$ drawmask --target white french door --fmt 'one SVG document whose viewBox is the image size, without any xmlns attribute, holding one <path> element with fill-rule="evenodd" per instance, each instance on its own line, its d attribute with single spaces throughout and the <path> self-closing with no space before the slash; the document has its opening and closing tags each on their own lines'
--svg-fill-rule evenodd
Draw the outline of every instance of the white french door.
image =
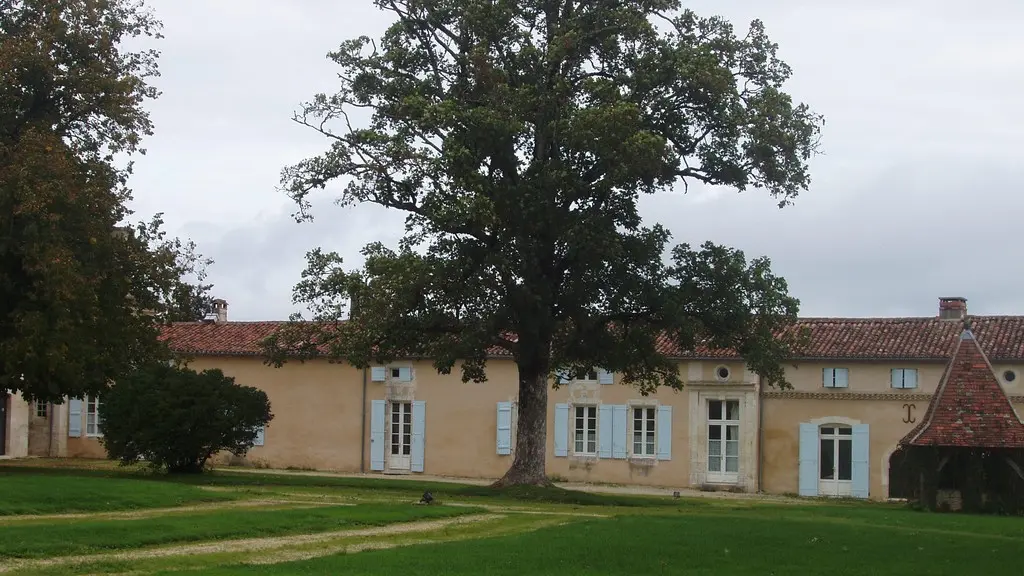
<svg viewBox="0 0 1024 576">
<path fill-rule="evenodd" d="M 850 496 L 852 492 L 852 428 L 843 426 L 821 426 L 820 431 L 819 472 L 819 494 L 823 496 Z"/>
<path fill-rule="evenodd" d="M 412 404 L 408 402 L 392 402 L 390 414 L 390 433 L 389 468 L 393 470 L 409 470 L 411 462 L 412 424 Z"/>
<path fill-rule="evenodd" d="M 740 408 L 738 400 L 708 400 L 708 463 L 707 478 L 708 482 L 725 483 L 737 483 L 739 478 L 739 440 Z"/>
</svg>

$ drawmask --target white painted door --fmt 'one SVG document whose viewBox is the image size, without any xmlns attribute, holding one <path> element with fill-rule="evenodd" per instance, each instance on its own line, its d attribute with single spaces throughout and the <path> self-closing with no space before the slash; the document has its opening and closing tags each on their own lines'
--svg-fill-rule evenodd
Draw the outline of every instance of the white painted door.
<svg viewBox="0 0 1024 576">
<path fill-rule="evenodd" d="M 389 469 L 394 470 L 409 470 L 411 462 L 412 428 L 412 404 L 408 402 L 392 402 L 390 411 L 389 458 Z"/>
<path fill-rule="evenodd" d="M 737 483 L 739 475 L 739 427 L 740 419 L 739 412 L 740 408 L 738 400 L 708 400 L 708 460 L 707 481 L 715 483 Z"/>
<path fill-rule="evenodd" d="M 820 431 L 819 474 L 819 495 L 840 497 L 852 495 L 852 428 L 843 426 L 821 426 Z"/>
</svg>

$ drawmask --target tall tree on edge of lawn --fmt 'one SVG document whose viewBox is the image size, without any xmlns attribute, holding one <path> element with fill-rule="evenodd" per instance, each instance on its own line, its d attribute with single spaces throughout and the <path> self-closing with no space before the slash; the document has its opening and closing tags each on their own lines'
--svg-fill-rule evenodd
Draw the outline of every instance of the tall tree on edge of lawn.
<svg viewBox="0 0 1024 576">
<path fill-rule="evenodd" d="M 309 218 L 310 193 L 344 178 L 341 206 L 369 202 L 408 213 L 405 235 L 397 252 L 378 243 L 366 246 L 364 269 L 346 273 L 337 254 L 314 249 L 294 296 L 319 322 L 292 321 L 264 343 L 269 363 L 321 354 L 362 367 L 407 355 L 433 358 L 436 370 L 448 374 L 460 361 L 463 381 L 484 381 L 487 355 L 502 350 L 514 357 L 519 372 L 518 431 L 514 462 L 498 484 L 545 484 L 546 417 L 549 379 L 555 370 L 578 374 L 597 366 L 621 374 L 623 383 L 648 394 L 659 386 L 682 387 L 677 366 L 657 343 L 663 337 L 684 351 L 701 344 L 737 350 L 769 383 L 786 385 L 781 365 L 791 341 L 776 337 L 796 316 L 798 304 L 764 257 L 747 262 L 742 252 L 708 243 L 696 249 L 684 244 L 671 249 L 671 264 L 663 261 L 669 234 L 661 225 L 643 226 L 637 211 L 638 197 L 690 182 L 767 190 L 784 207 L 809 185 L 807 162 L 816 150 L 822 118 L 780 90 L 790 73 L 757 20 L 742 38 L 721 18 L 700 18 L 673 0 L 581 2 L 577 0 L 375 0 L 375 4 L 398 19 L 377 43 L 364 36 L 347 42 L 329 56 L 340 66 L 341 87 L 335 95 L 316 95 L 294 118 L 330 139 L 328 151 L 282 171 L 282 187 L 299 205 L 298 219 Z M 358 304 L 347 322 L 339 322 L 349 299 Z"/>
<path fill-rule="evenodd" d="M 157 74 L 155 51 L 126 51 L 124 41 L 158 34 L 159 24 L 139 0 L 0 0 L 0 391 L 21 391 L 29 399 L 59 402 L 65 396 L 98 395 L 121 376 L 153 359 L 167 358 L 167 349 L 158 340 L 160 322 L 194 317 L 209 304 L 208 285 L 203 284 L 206 261 L 196 253 L 194 244 L 166 236 L 160 215 L 131 227 L 122 224 L 131 214 L 126 205 L 132 197 L 127 185 L 132 165 L 118 166 L 118 161 L 140 151 L 141 139 L 153 131 L 144 103 L 159 94 L 147 81 Z"/>
</svg>

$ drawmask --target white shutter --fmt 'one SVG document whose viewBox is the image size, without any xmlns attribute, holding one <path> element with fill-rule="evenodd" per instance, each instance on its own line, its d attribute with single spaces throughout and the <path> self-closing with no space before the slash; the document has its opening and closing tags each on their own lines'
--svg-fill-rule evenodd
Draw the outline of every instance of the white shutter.
<svg viewBox="0 0 1024 576">
<path fill-rule="evenodd" d="M 69 400 L 68 423 L 68 437 L 81 437 L 82 433 L 82 400 L 80 399 L 74 398 Z"/>
<path fill-rule="evenodd" d="M 411 458 L 411 470 L 414 472 L 424 472 L 425 450 L 425 401 L 414 401 L 412 404 L 412 435 Z"/>
<path fill-rule="evenodd" d="M 511 435 L 512 413 L 512 402 L 497 402 L 497 441 L 496 450 L 498 455 L 511 455 Z"/>
<path fill-rule="evenodd" d="M 383 471 L 385 467 L 385 424 L 386 400 L 372 400 L 371 405 L 371 429 L 370 440 L 371 444 L 370 449 L 370 469 L 374 471 Z"/>
</svg>

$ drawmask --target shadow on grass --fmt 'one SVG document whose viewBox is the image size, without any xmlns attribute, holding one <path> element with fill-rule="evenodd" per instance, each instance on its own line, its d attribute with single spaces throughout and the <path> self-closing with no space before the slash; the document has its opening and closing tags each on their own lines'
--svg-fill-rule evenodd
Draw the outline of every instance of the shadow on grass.
<svg viewBox="0 0 1024 576">
<path fill-rule="evenodd" d="M 130 479 L 202 486 L 245 487 L 313 487 L 354 489 L 396 494 L 407 494 L 418 499 L 427 490 L 440 500 L 455 498 L 483 498 L 519 502 L 542 503 L 582 506 L 606 506 L 640 508 L 663 507 L 702 507 L 710 504 L 701 500 L 664 497 L 601 494 L 551 487 L 516 486 L 504 488 L 433 481 L 401 480 L 354 477 L 341 477 L 242 472 L 219 470 L 198 474 L 166 474 L 139 467 L 113 469 L 33 466 L 25 465 L 0 465 L 0 475 L 35 475 L 53 477 L 82 477 Z"/>
</svg>

